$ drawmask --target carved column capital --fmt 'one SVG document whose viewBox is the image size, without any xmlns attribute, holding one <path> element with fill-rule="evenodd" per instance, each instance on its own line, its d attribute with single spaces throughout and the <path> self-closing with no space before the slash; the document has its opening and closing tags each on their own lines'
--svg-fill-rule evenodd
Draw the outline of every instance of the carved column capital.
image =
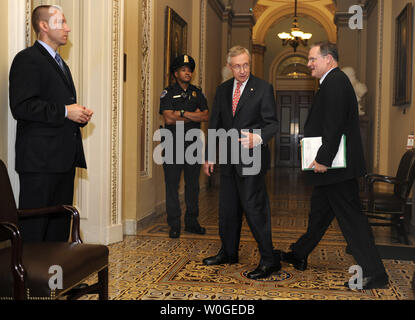
<svg viewBox="0 0 415 320">
<path fill-rule="evenodd" d="M 263 55 L 265 54 L 266 50 L 266 46 L 265 46 L 258 44 L 253 44 L 252 47 L 252 54 Z"/>
</svg>

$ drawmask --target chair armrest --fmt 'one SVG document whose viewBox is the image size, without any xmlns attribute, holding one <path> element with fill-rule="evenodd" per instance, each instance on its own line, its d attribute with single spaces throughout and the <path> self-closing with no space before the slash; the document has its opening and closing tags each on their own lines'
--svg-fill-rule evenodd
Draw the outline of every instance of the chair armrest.
<svg viewBox="0 0 415 320">
<path fill-rule="evenodd" d="M 365 175 L 365 178 L 378 177 L 387 177 L 387 178 L 391 176 L 389 176 L 378 174 L 373 173 L 369 173 Z"/>
<path fill-rule="evenodd" d="M 13 274 L 14 286 L 14 295 L 15 299 L 24 299 L 24 286 L 26 274 L 22 261 L 22 241 L 20 232 L 17 226 L 11 223 L 5 222 L 0 222 L 0 234 L 5 236 L 4 238 L 8 237 L 11 241 L 11 270 Z"/>
<path fill-rule="evenodd" d="M 370 173 L 368 174 L 366 174 L 365 177 L 366 180 L 371 178 L 374 177 L 386 177 L 388 176 L 378 174 Z"/>
<path fill-rule="evenodd" d="M 20 234 L 16 225 L 8 222 L 0 222 L 0 237 L 1 241 L 8 240 L 14 240 L 16 241 L 18 237 L 20 237 Z"/>
<path fill-rule="evenodd" d="M 38 217 L 48 215 L 53 215 L 68 214 L 67 210 L 62 206 L 56 206 L 54 207 L 50 207 L 31 209 L 22 209 L 18 210 L 18 218 L 21 219 Z"/>
<path fill-rule="evenodd" d="M 19 219 L 31 218 L 36 217 L 47 215 L 56 215 L 69 214 L 72 218 L 72 224 L 71 241 L 77 243 L 82 243 L 80 236 L 80 216 L 79 212 L 75 207 L 67 205 L 52 207 L 34 209 L 30 209 L 18 210 L 18 215 Z"/>
<path fill-rule="evenodd" d="M 78 210 L 75 207 L 67 205 L 62 206 L 71 214 L 72 218 L 72 232 L 71 234 L 72 242 L 78 243 L 82 243 L 82 241 L 80 235 L 80 214 Z"/>
<path fill-rule="evenodd" d="M 409 183 L 406 181 L 404 181 L 397 178 L 383 175 L 375 174 L 369 174 L 365 176 L 367 195 L 367 212 L 374 212 L 375 210 L 374 184 L 378 182 L 389 183 L 387 184 L 398 185 L 403 185 Z"/>
<path fill-rule="evenodd" d="M 387 176 L 375 174 L 369 174 L 371 175 L 366 175 L 365 178 L 367 185 L 372 185 L 377 182 L 383 182 L 391 184 L 401 184 L 406 182 L 394 177 Z"/>
</svg>

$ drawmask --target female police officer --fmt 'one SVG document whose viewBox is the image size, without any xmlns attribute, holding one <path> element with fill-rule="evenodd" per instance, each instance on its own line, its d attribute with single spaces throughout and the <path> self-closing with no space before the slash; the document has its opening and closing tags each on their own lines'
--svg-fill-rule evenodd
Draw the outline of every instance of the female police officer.
<svg viewBox="0 0 415 320">
<path fill-rule="evenodd" d="M 193 141 L 185 141 L 179 145 L 176 140 L 179 133 L 185 133 L 178 138 L 184 140 L 186 132 L 192 129 L 200 129 L 200 123 L 208 121 L 209 116 L 208 113 L 207 101 L 200 88 L 194 86 L 190 84 L 195 66 L 193 58 L 188 55 L 181 55 L 174 60 L 171 66 L 171 73 L 174 75 L 175 83 L 166 88 L 162 93 L 160 99 L 160 114 L 164 117 L 165 128 L 171 131 L 174 140 L 172 140 L 174 153 L 173 160 L 171 163 L 164 162 L 163 166 L 164 170 L 166 187 L 166 203 L 167 221 L 170 227 L 169 237 L 176 238 L 180 237 L 181 223 L 181 211 L 178 190 L 182 171 L 184 171 L 186 212 L 184 221 L 185 223 L 185 231 L 198 234 L 205 234 L 206 230 L 199 225 L 198 219 L 199 209 L 198 205 L 199 187 L 199 180 L 201 165 L 200 163 L 190 164 L 184 156 L 187 147 L 193 143 Z M 184 125 L 184 129 L 179 130 L 178 127 Z M 178 157 L 176 152 L 182 154 Z M 184 145 L 184 149 L 179 147 Z"/>
</svg>

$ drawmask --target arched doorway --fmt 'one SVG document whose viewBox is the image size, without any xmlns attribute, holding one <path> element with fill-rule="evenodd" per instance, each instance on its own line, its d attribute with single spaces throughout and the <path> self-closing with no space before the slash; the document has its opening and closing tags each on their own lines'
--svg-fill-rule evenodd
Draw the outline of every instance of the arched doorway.
<svg viewBox="0 0 415 320">
<path fill-rule="evenodd" d="M 309 69 L 307 66 L 307 57 L 305 52 L 297 52 L 287 51 L 275 59 L 272 67 L 270 76 L 276 90 L 277 112 L 280 123 L 279 130 L 276 137 L 275 158 L 275 165 L 278 167 L 300 167 L 301 153 L 300 142 L 304 135 L 304 125 L 309 112 L 316 87 L 316 80 L 312 77 Z"/>
<path fill-rule="evenodd" d="M 298 0 L 298 23 L 303 31 L 312 33 L 313 37 L 307 46 L 299 46 L 296 53 L 290 46 L 286 47 L 277 36 L 279 32 L 288 30 L 292 27 L 294 8 L 294 1 L 258 1 L 253 10 L 256 19 L 256 23 L 253 29 L 252 36 L 253 46 L 262 49 L 253 51 L 254 68 L 257 75 L 269 80 L 274 86 L 277 103 L 277 111 L 280 122 L 280 129 L 271 147 L 273 152 L 273 165 L 281 167 L 299 167 L 301 154 L 299 146 L 299 142 L 303 135 L 303 129 L 317 84 L 317 81 L 310 76 L 307 66 L 308 51 L 312 43 L 327 40 L 336 43 L 337 35 L 337 28 L 334 22 L 336 6 L 332 0 Z"/>
</svg>

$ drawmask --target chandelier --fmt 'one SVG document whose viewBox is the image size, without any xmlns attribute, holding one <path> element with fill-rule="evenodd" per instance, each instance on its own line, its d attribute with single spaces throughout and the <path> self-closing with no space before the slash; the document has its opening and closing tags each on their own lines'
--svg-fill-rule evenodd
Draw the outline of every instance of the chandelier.
<svg viewBox="0 0 415 320">
<path fill-rule="evenodd" d="M 297 0 L 295 0 L 295 8 L 294 15 L 293 26 L 290 33 L 283 32 L 278 34 L 278 36 L 282 41 L 283 46 L 290 45 L 294 48 L 294 52 L 296 52 L 297 47 L 301 44 L 305 46 L 307 46 L 307 40 L 308 40 L 312 37 L 312 33 L 304 33 L 304 32 L 300 30 L 298 21 L 297 20 Z"/>
</svg>

